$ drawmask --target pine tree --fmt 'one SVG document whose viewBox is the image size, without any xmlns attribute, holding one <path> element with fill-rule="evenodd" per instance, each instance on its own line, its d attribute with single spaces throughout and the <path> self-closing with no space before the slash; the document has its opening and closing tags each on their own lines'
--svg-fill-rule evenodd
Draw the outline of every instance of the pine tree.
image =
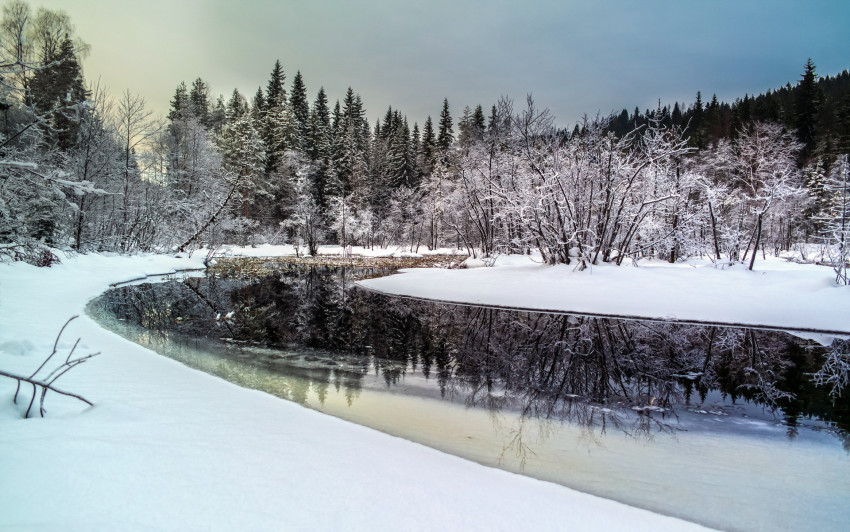
<svg viewBox="0 0 850 532">
<path fill-rule="evenodd" d="M 486 128 L 484 112 L 481 105 L 477 105 L 472 115 L 471 128 L 471 134 L 473 142 L 479 142 L 483 141 Z"/>
<path fill-rule="evenodd" d="M 259 120 L 265 117 L 266 107 L 266 101 L 265 96 L 261 87 L 258 87 L 252 102 L 252 106 L 251 110 L 253 115 L 255 119 Z"/>
<path fill-rule="evenodd" d="M 472 111 L 469 106 L 465 106 L 461 117 L 458 121 L 458 141 L 461 148 L 467 148 L 472 144 L 471 131 Z"/>
<path fill-rule="evenodd" d="M 262 121 L 262 137 L 265 148 L 266 173 L 269 174 L 277 170 L 277 166 L 286 150 L 295 148 L 298 141 L 298 131 L 291 110 L 288 106 L 276 105 L 268 107 L 265 117 Z"/>
<path fill-rule="evenodd" d="M 226 117 L 229 122 L 235 121 L 237 119 L 248 112 L 248 107 L 247 102 L 238 89 L 234 89 L 232 94 L 227 103 L 226 110 Z"/>
<path fill-rule="evenodd" d="M 426 120 L 423 128 L 420 152 L 421 156 L 421 169 L 423 177 L 429 175 L 433 169 L 436 161 L 436 140 L 432 120 L 429 115 Z"/>
<path fill-rule="evenodd" d="M 170 103 L 170 110 L 167 116 L 170 121 L 174 121 L 181 117 L 184 113 L 188 112 L 189 108 L 188 90 L 185 82 L 181 82 L 176 89 L 175 94 Z"/>
<path fill-rule="evenodd" d="M 306 89 L 299 70 L 293 79 L 293 83 L 290 94 L 289 105 L 294 119 L 298 137 L 298 150 L 307 151 L 309 142 L 309 125 L 310 111 Z"/>
<path fill-rule="evenodd" d="M 399 115 L 397 117 L 399 123 L 391 133 L 388 157 L 390 184 L 391 188 L 397 188 L 403 186 L 410 187 L 413 178 L 412 173 L 412 165 L 410 159 L 410 131 L 407 120 Z"/>
<path fill-rule="evenodd" d="M 838 153 L 843 154 L 850 154 L 850 91 L 846 92 L 842 101 L 841 101 L 836 113 L 836 125 L 837 147 Z"/>
<path fill-rule="evenodd" d="M 696 97 L 696 101 L 694 105 L 690 122 L 688 129 L 688 134 L 690 132 L 691 144 L 699 149 L 705 149 L 705 113 L 701 97 L 701 92 L 698 91 Z"/>
<path fill-rule="evenodd" d="M 805 66 L 804 72 L 797 86 L 796 97 L 794 102 L 795 124 L 799 140 L 804 144 L 800 159 L 804 161 L 814 152 L 816 142 L 817 126 L 816 121 L 823 97 L 822 93 L 817 83 L 816 67 L 810 57 Z"/>
<path fill-rule="evenodd" d="M 222 153 L 222 163 L 224 168 L 233 175 L 239 184 L 240 206 L 240 215 L 250 217 L 257 211 L 254 207 L 257 197 L 267 193 L 262 178 L 264 167 L 264 146 L 259 134 L 254 125 L 253 117 L 246 113 L 224 127 L 219 142 Z"/>
<path fill-rule="evenodd" d="M 343 119 L 341 105 L 338 99 L 331 114 L 331 123 L 329 139 L 329 145 L 330 149 L 329 158 L 329 171 L 326 177 L 324 193 L 325 197 L 340 196 L 344 193 L 344 187 L 340 175 L 340 167 L 343 150 L 342 146 L 343 142 Z"/>
<path fill-rule="evenodd" d="M 227 118 L 227 109 L 223 95 L 219 95 L 216 100 L 216 102 L 210 111 L 209 120 L 209 128 L 217 134 L 221 132 L 221 129 L 226 122 Z"/>
<path fill-rule="evenodd" d="M 275 62 L 265 94 L 265 104 L 261 130 L 261 136 L 265 146 L 266 175 L 276 171 L 281 156 L 285 150 L 293 147 L 295 133 L 293 117 L 287 107 L 286 93 L 283 87 L 285 77 L 279 60 Z"/>
<path fill-rule="evenodd" d="M 328 101 L 323 87 L 319 89 L 317 96 L 310 114 L 309 125 L 309 131 L 307 147 L 307 152 L 311 159 L 315 161 L 327 156 L 329 153 L 329 140 L 330 116 L 328 106 Z"/>
<path fill-rule="evenodd" d="M 208 128 L 209 124 L 209 115 L 210 111 L 209 98 L 209 86 L 199 77 L 193 82 L 192 87 L 189 93 L 189 103 L 191 112 L 197 117 L 201 124 Z"/>
<path fill-rule="evenodd" d="M 70 149 L 76 141 L 78 124 L 79 109 L 74 108 L 87 99 L 88 95 L 84 85 L 82 69 L 77 58 L 73 42 L 66 34 L 57 51 L 47 51 L 42 59 L 44 66 L 36 71 L 30 84 L 31 98 L 36 109 L 43 113 L 50 113 L 50 126 L 44 129 L 45 140 L 51 144 L 55 144 L 63 151 Z"/>
<path fill-rule="evenodd" d="M 368 151 L 368 138 L 370 133 L 368 124 L 364 118 L 364 112 L 361 99 L 350 86 L 345 96 L 341 113 L 341 123 L 337 133 L 337 171 L 345 194 L 361 190 L 367 173 L 368 163 L 367 155 Z"/>
<path fill-rule="evenodd" d="M 410 144 L 409 160 L 410 159 L 412 166 L 411 174 L 413 178 L 409 188 L 417 188 L 419 185 L 421 177 L 421 167 L 422 163 L 420 155 L 421 135 L 418 124 L 419 123 L 414 122 Z"/>
<path fill-rule="evenodd" d="M 265 110 L 272 107 L 285 105 L 286 100 L 286 95 L 284 87 L 285 76 L 279 60 L 277 60 L 271 73 L 265 96 Z"/>
<path fill-rule="evenodd" d="M 681 124 L 682 120 L 682 113 L 678 102 L 675 102 L 671 117 L 672 124 L 677 126 Z"/>
<path fill-rule="evenodd" d="M 488 135 L 491 139 L 495 139 L 498 135 L 498 132 L 500 128 L 500 120 L 498 112 L 496 105 L 491 106 L 491 114 L 488 120 L 487 131 Z"/>
<path fill-rule="evenodd" d="M 439 128 L 436 145 L 443 160 L 447 157 L 448 152 L 454 140 L 452 122 L 452 118 L 450 114 L 448 101 L 445 97 L 440 117 Z"/>
</svg>

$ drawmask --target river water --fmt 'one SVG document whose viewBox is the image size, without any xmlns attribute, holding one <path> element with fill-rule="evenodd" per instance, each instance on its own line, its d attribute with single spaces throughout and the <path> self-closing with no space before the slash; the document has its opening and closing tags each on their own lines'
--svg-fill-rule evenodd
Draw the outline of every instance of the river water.
<svg viewBox="0 0 850 532">
<path fill-rule="evenodd" d="M 847 400 L 834 404 L 807 376 L 818 368 L 824 349 L 794 336 L 772 331 L 507 311 L 404 300 L 375 294 L 355 287 L 354 279 L 384 271 L 284 266 L 262 278 L 198 278 L 115 288 L 89 304 L 89 312 L 104 326 L 163 355 L 248 388 L 259 389 L 316 410 L 482 463 L 715 527 L 732 530 L 845 530 L 850 512 L 850 438 L 846 437 L 850 410 Z"/>
</svg>

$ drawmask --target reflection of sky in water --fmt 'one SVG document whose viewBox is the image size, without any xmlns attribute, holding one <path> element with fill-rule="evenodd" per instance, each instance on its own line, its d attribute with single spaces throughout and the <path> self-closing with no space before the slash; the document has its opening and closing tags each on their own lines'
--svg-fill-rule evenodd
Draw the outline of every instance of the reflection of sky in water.
<svg viewBox="0 0 850 532">
<path fill-rule="evenodd" d="M 733 405 L 723 401 L 719 391 L 709 392 L 703 404 L 695 394 L 690 406 L 677 406 L 674 415 L 638 416 L 625 407 L 590 405 L 577 398 L 561 407 L 574 413 L 549 420 L 522 413 L 527 404 L 515 401 L 499 387 L 480 395 L 475 407 L 470 407 L 470 395 L 465 387 L 448 385 L 443 396 L 432 371 L 428 380 L 419 369 L 395 361 L 390 380 L 375 359 L 333 357 L 320 350 L 278 350 L 229 346 L 200 339 L 179 343 L 180 335 L 145 331 L 96 311 L 97 304 L 91 306 L 101 323 L 127 337 L 187 365 L 249 388 L 259 389 L 331 415 L 489 465 L 540 478 L 627 503 L 725 529 L 840 530 L 846 523 L 846 501 L 850 499 L 850 457 L 838 437 L 814 423 L 820 430 L 803 428 L 790 440 L 784 427 L 764 407 L 741 401 Z M 553 420 L 565 416 L 572 422 Z"/>
</svg>

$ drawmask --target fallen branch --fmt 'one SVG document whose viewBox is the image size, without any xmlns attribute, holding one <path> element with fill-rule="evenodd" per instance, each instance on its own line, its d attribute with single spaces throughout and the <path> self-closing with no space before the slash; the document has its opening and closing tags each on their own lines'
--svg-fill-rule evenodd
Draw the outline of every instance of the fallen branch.
<svg viewBox="0 0 850 532">
<path fill-rule="evenodd" d="M 37 395 L 39 395 L 39 413 L 42 418 L 45 414 L 44 403 L 48 391 L 75 398 L 91 406 L 94 404 L 82 396 L 55 387 L 54 383 L 63 375 L 75 367 L 100 354 L 96 353 L 74 359 L 72 357 L 80 341 L 79 337 L 69 352 L 64 362 L 51 371 L 43 378 L 36 378 L 37 374 L 43 370 L 47 364 L 58 351 L 59 340 L 68 324 L 79 316 L 72 316 L 63 326 L 57 336 L 51 353 L 29 377 L 17 375 L 0 370 L 0 376 L 17 380 L 17 387 L 12 401 L 16 404 L 19 396 L 22 383 L 32 385 L 32 395 L 24 417 L 29 419 Z"/>
</svg>

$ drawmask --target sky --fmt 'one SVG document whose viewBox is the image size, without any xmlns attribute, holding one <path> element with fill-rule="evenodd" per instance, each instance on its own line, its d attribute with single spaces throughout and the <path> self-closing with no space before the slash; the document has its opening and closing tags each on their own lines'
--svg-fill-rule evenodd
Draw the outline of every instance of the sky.
<svg viewBox="0 0 850 532">
<path fill-rule="evenodd" d="M 99 81 L 117 95 L 127 89 L 144 97 L 151 109 L 164 114 L 178 84 L 200 77 L 208 82 L 214 95 L 229 97 L 235 87 L 249 97 L 266 84 L 276 59 L 282 61 L 288 89 L 296 71 L 301 70 L 311 103 L 321 85 L 332 102 L 343 97 L 349 85 L 362 96 L 368 117 L 374 122 L 390 105 L 421 125 L 427 115 L 438 118 L 443 98 L 448 98 L 454 117 L 460 116 L 464 106 L 482 105 L 486 110 L 502 96 L 513 98 L 517 110 L 531 93 L 538 107 L 549 107 L 560 125 L 568 127 L 584 116 L 655 107 L 658 101 L 692 103 L 697 91 L 727 101 L 797 82 L 807 58 L 812 57 L 820 75 L 836 74 L 850 67 L 850 2 L 843 0 L 587 0 L 439 0 L 417 1 L 389 0 L 105 0 L 30 0 L 31 6 L 65 10 L 75 24 L 78 35 L 92 46 L 83 66 L 88 81 Z"/>
</svg>

